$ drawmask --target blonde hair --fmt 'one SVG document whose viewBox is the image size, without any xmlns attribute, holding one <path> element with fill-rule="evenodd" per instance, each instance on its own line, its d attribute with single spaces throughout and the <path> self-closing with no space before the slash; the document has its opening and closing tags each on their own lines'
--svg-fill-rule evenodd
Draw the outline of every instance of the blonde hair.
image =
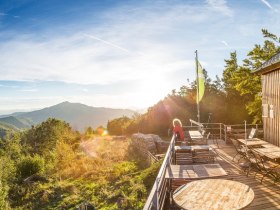
<svg viewBox="0 0 280 210">
<path fill-rule="evenodd" d="M 177 126 L 175 125 L 180 125 L 182 128 L 182 124 L 180 120 L 176 118 L 174 119 L 173 120 L 173 127 Z"/>
</svg>

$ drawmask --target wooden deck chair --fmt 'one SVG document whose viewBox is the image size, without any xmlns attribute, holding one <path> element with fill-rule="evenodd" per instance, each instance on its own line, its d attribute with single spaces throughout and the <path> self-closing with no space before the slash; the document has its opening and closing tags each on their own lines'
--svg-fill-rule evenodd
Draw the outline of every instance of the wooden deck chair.
<svg viewBox="0 0 280 210">
<path fill-rule="evenodd" d="M 241 145 L 242 151 L 244 151 L 245 159 L 246 160 L 238 165 L 245 171 L 243 172 L 247 172 L 246 173 L 247 178 L 252 168 L 256 168 L 256 164 L 257 164 L 255 159 L 250 149 L 247 148 L 243 145 Z"/>
<path fill-rule="evenodd" d="M 256 135 L 257 133 L 257 129 L 256 128 L 252 128 L 248 137 L 248 139 L 253 139 Z"/>
<path fill-rule="evenodd" d="M 239 157 L 238 161 L 239 162 L 241 158 L 245 158 L 246 160 L 246 152 L 244 148 L 245 147 L 241 147 L 241 143 L 240 145 L 237 140 L 232 138 L 231 139 L 231 140 L 236 151 L 236 154 L 234 155 L 232 160 L 234 161 L 235 157 L 238 157 L 236 156 L 240 155 L 240 159 Z"/>
<path fill-rule="evenodd" d="M 270 161 L 266 161 L 261 155 L 253 150 L 252 149 L 252 153 L 255 159 L 256 165 L 257 168 L 262 175 L 263 175 L 261 179 L 261 184 L 264 178 L 264 177 L 268 177 L 271 176 L 274 180 L 274 182 L 279 181 L 280 177 L 280 165 L 276 163 Z"/>
</svg>

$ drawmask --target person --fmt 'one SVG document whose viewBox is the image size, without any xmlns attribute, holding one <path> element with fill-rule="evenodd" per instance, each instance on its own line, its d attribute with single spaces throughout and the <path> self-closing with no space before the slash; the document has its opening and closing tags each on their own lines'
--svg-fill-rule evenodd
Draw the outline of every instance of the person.
<svg viewBox="0 0 280 210">
<path fill-rule="evenodd" d="M 176 140 L 183 141 L 184 141 L 184 132 L 183 130 L 181 121 L 179 119 L 175 118 L 173 121 L 173 132 L 176 136 Z"/>
</svg>

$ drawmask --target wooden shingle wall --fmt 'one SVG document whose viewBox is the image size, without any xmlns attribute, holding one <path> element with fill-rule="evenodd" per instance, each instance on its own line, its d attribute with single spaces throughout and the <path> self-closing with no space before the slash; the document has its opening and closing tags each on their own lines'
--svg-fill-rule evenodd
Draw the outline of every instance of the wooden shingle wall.
<svg viewBox="0 0 280 210">
<path fill-rule="evenodd" d="M 268 110 L 268 116 L 263 116 L 264 136 L 264 140 L 265 140 L 275 145 L 280 146 L 280 67 L 275 70 L 268 73 L 262 75 L 262 105 L 267 104 Z M 273 114 L 272 112 L 271 110 L 273 110 Z"/>
</svg>

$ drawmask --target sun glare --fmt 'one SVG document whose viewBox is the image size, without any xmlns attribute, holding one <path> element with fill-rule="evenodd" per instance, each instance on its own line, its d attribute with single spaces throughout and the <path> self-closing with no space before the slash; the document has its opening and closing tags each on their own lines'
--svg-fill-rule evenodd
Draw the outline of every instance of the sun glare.
<svg viewBox="0 0 280 210">
<path fill-rule="evenodd" d="M 168 82 L 167 80 L 161 77 L 153 77 L 143 81 L 143 82 L 141 86 L 139 87 L 139 91 L 137 95 L 138 106 L 143 107 L 147 107 L 151 106 L 157 102 L 165 97 L 170 91 L 166 85 Z"/>
<path fill-rule="evenodd" d="M 108 131 L 106 130 L 104 130 L 102 134 L 102 136 L 104 136 L 108 135 Z"/>
</svg>

